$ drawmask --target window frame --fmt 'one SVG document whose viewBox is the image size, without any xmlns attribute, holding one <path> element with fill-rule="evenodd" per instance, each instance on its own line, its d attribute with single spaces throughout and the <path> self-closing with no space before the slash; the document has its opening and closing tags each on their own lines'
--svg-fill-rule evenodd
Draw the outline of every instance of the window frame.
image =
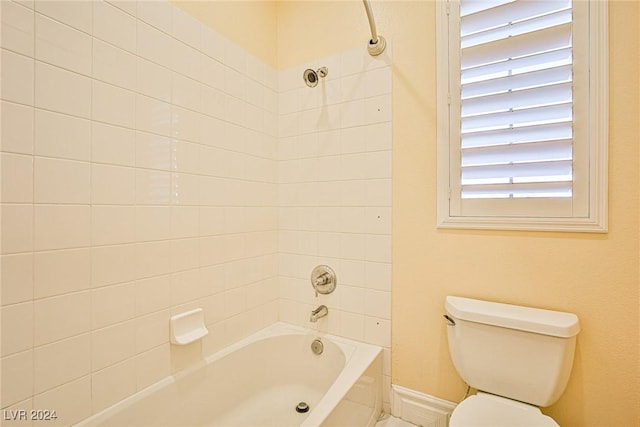
<svg viewBox="0 0 640 427">
<path fill-rule="evenodd" d="M 459 39 L 451 36 L 450 32 L 459 31 L 458 22 L 452 22 L 459 7 L 459 0 L 445 0 L 436 2 L 436 22 L 437 84 L 437 206 L 437 227 L 442 228 L 593 232 L 607 232 L 608 184 L 608 24 L 608 1 L 589 0 L 586 12 L 589 26 L 585 49 L 588 53 L 586 80 L 589 86 L 587 111 L 588 125 L 579 129 L 575 134 L 584 135 L 583 144 L 588 145 L 576 151 L 578 157 L 583 155 L 582 166 L 574 167 L 574 179 L 577 189 L 571 199 L 495 199 L 483 200 L 487 213 L 480 215 L 462 215 L 460 207 L 461 200 L 457 185 L 451 183 L 460 167 L 460 144 L 459 133 L 452 125 L 452 117 L 459 116 L 461 103 L 451 97 L 451 88 L 460 84 L 451 80 L 459 75 L 459 46 L 451 47 Z M 574 213 L 568 216 L 549 216 L 548 212 L 560 207 L 575 203 L 581 198 L 585 201 L 577 208 L 570 208 Z M 514 201 L 530 210 L 528 215 L 522 215 L 520 207 L 509 214 Z"/>
</svg>

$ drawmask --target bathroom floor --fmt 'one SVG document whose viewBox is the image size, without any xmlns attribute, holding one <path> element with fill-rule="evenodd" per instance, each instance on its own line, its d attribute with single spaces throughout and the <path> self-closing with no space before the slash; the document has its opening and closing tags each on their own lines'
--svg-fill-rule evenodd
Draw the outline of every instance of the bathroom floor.
<svg viewBox="0 0 640 427">
<path fill-rule="evenodd" d="M 375 427 L 415 427 L 415 425 L 396 417 L 391 416 L 389 417 L 384 419 L 376 423 Z"/>
</svg>

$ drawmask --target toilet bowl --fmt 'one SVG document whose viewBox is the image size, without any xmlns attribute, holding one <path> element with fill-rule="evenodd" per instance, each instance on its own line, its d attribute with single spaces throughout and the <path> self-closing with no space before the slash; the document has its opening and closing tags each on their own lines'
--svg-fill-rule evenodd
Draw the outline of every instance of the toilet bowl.
<svg viewBox="0 0 640 427">
<path fill-rule="evenodd" d="M 447 296 L 445 302 L 448 342 L 453 364 L 465 383 L 477 390 L 477 394 L 467 398 L 457 405 L 450 417 L 449 427 L 559 427 L 553 419 L 543 414 L 539 408 L 551 405 L 560 398 L 568 382 L 573 362 L 576 338 L 580 329 L 578 319 L 575 314 L 466 298 Z"/>
<path fill-rule="evenodd" d="M 482 392 L 478 392 L 478 394 L 468 397 L 457 406 L 450 418 L 449 427 L 560 427 L 551 417 L 549 417 L 543 414 L 538 407 Z"/>
</svg>

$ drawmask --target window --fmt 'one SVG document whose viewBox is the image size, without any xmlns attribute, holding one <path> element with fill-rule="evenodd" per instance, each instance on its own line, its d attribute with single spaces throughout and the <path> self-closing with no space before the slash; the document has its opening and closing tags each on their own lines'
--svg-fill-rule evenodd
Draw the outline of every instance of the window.
<svg viewBox="0 0 640 427">
<path fill-rule="evenodd" d="M 608 102 L 607 97 L 607 2 L 598 0 L 451 0 L 438 3 L 438 222 L 441 227 L 583 231 L 606 231 L 607 141 Z"/>
</svg>

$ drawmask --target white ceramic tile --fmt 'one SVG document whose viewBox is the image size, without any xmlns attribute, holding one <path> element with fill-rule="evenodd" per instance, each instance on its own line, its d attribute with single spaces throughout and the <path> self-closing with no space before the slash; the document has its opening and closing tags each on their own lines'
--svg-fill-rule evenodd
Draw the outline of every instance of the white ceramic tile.
<svg viewBox="0 0 640 427">
<path fill-rule="evenodd" d="M 347 51 L 341 54 L 341 76 L 347 76 L 365 71 L 365 56 L 367 55 L 366 50 L 358 48 Z"/>
<path fill-rule="evenodd" d="M 3 49 L 1 50 L 2 72 L 2 76 L 4 83 L 0 89 L 0 97 L 4 100 L 32 106 L 34 102 L 34 89 L 33 85 L 34 67 L 34 59 Z M 11 85 L 6 83 L 11 81 Z"/>
<path fill-rule="evenodd" d="M 358 314 L 351 313 L 347 312 L 340 312 L 340 334 L 345 337 L 361 341 L 365 339 L 365 316 Z"/>
<path fill-rule="evenodd" d="M 18 204 L 3 204 L 0 208 L 2 211 L 1 221 L 2 227 L 2 233 L 0 236 L 0 245 L 2 254 L 25 252 L 33 250 L 34 233 L 33 220 L 34 216 L 33 205 L 28 204 L 24 205 Z"/>
<path fill-rule="evenodd" d="M 166 33 L 171 33 L 171 17 L 173 8 L 170 2 L 166 1 L 151 2 L 143 1 L 137 1 L 137 15 L 138 19 L 163 31 Z"/>
<path fill-rule="evenodd" d="M 46 64 L 40 62 L 36 62 L 35 69 L 35 104 L 37 107 L 85 118 L 90 118 L 91 114 L 91 80 L 87 77 Z M 69 96 L 72 92 L 74 96 Z"/>
<path fill-rule="evenodd" d="M 170 206 L 136 206 L 136 242 L 143 242 L 157 240 L 164 240 L 170 238 L 171 234 L 170 225 Z"/>
<path fill-rule="evenodd" d="M 225 66 L 217 60 L 205 55 L 201 56 L 201 81 L 207 85 L 220 90 L 224 89 Z"/>
<path fill-rule="evenodd" d="M 211 88 L 207 86 L 201 86 L 202 94 L 202 112 L 206 115 L 220 119 L 224 119 L 226 116 L 225 104 L 226 96 L 221 90 L 215 88 Z M 214 120 L 213 123 L 203 123 L 203 138 L 202 142 L 209 145 L 216 145 L 209 142 L 209 138 L 214 139 L 220 132 L 212 131 L 208 132 L 205 126 L 209 125 L 214 129 L 216 128 L 216 124 Z M 210 119 L 205 116 L 205 120 Z M 208 138 L 204 138 L 206 135 Z"/>
<path fill-rule="evenodd" d="M 172 84 L 171 88 L 172 92 L 172 103 L 176 105 L 196 111 L 202 111 L 202 85 L 193 79 L 174 72 L 172 76 Z"/>
<path fill-rule="evenodd" d="M 8 305 L 27 301 L 33 299 L 33 256 L 30 252 L 26 254 L 10 255 L 3 255 L 0 259 L 1 266 L 0 277 L 2 281 L 1 296 L 2 305 Z"/>
<path fill-rule="evenodd" d="M 167 137 L 149 133 L 137 132 L 135 139 L 136 166 L 144 168 L 167 170 L 171 170 L 171 140 Z"/>
<path fill-rule="evenodd" d="M 146 59 L 168 68 L 171 68 L 172 62 L 171 58 L 172 44 L 172 38 L 166 34 L 153 27 L 138 21 L 137 26 L 137 54 Z"/>
<path fill-rule="evenodd" d="M 36 300 L 34 303 L 34 344 L 38 346 L 50 343 L 77 335 L 89 331 L 91 327 L 91 297 L 88 291 L 69 294 Z"/>
<path fill-rule="evenodd" d="M 122 206 L 96 205 L 91 207 L 91 214 L 92 218 L 91 225 L 92 230 L 91 233 L 92 242 L 93 246 L 129 243 L 135 241 L 135 206 Z"/>
<path fill-rule="evenodd" d="M 185 44 L 179 40 L 173 39 L 172 44 L 172 53 L 171 51 L 172 59 L 172 70 L 197 81 L 201 81 L 201 58 L 203 55 L 196 49 Z"/>
<path fill-rule="evenodd" d="M 35 19 L 35 58 L 41 61 L 49 63 L 71 71 L 86 75 L 90 75 L 92 66 L 92 41 L 89 35 L 40 14 L 36 14 Z"/>
<path fill-rule="evenodd" d="M 109 3 L 127 13 L 133 16 L 137 16 L 137 0 L 105 0 Z"/>
<path fill-rule="evenodd" d="M 92 164 L 91 171 L 91 200 L 93 204 L 115 204 L 126 205 L 135 203 L 135 169 L 133 168 L 98 164 Z"/>
<path fill-rule="evenodd" d="M 366 86 L 365 93 L 367 97 L 377 96 L 392 93 L 392 71 L 391 67 L 384 67 L 368 71 L 364 74 L 365 88 Z"/>
<path fill-rule="evenodd" d="M 132 281 L 136 278 L 135 263 L 135 244 L 127 245 L 116 245 L 97 247 L 91 247 L 91 278 L 93 287 L 97 287 Z"/>
<path fill-rule="evenodd" d="M 391 178 L 392 159 L 390 149 L 385 151 L 380 151 L 367 153 L 364 163 L 366 165 L 365 174 L 365 178 L 371 179 L 372 178 Z"/>
<path fill-rule="evenodd" d="M 171 173 L 162 171 L 136 169 L 136 203 L 147 205 L 170 204 L 171 200 Z"/>
<path fill-rule="evenodd" d="M 172 71 L 169 69 L 140 57 L 137 57 L 137 91 L 150 97 L 156 98 L 167 103 L 171 101 L 171 85 Z M 140 4 L 145 3 L 149 2 L 140 2 Z"/>
<path fill-rule="evenodd" d="M 35 154 L 42 156 L 76 160 L 82 160 L 86 161 L 90 160 L 91 146 L 91 121 L 76 117 L 39 109 L 35 109 Z"/>
<path fill-rule="evenodd" d="M 200 208 L 197 206 L 171 206 L 171 237 L 175 239 L 180 238 L 197 237 L 199 234 L 199 222 Z"/>
<path fill-rule="evenodd" d="M 38 252 L 34 253 L 34 298 L 42 298 L 89 289 L 91 285 L 91 266 L 90 251 L 88 247 L 81 249 Z"/>
<path fill-rule="evenodd" d="M 1 167 L 0 198 L 2 202 L 21 203 L 33 203 L 33 157 L 28 155 L 5 153 L 0 153 L 0 159 Z"/>
<path fill-rule="evenodd" d="M 34 111 L 33 107 L 2 101 L 0 105 L 2 112 L 0 119 L 2 128 L 0 130 L 1 134 L 0 147 L 0 151 L 27 154 L 33 154 L 34 126 Z M 4 1 L 0 6 L 6 3 Z"/>
<path fill-rule="evenodd" d="M 39 13 L 66 24 L 78 30 L 91 34 L 93 26 L 92 12 L 93 6 L 93 2 L 78 2 L 62 1 L 40 0 L 36 0 L 35 5 L 35 10 Z"/>
<path fill-rule="evenodd" d="M 201 47 L 203 52 L 210 57 L 222 62 L 224 61 L 224 51 L 225 41 L 224 37 L 207 26 L 202 24 L 201 29 Z"/>
<path fill-rule="evenodd" d="M 365 210 L 364 220 L 362 224 L 367 233 L 378 234 L 391 234 L 391 207 L 367 207 Z"/>
<path fill-rule="evenodd" d="M 368 125 L 364 127 L 366 138 L 368 151 L 391 150 L 392 146 L 392 126 L 390 122 Z"/>
<path fill-rule="evenodd" d="M 170 273 L 170 242 L 166 241 L 161 241 L 157 242 L 152 242 L 136 244 L 135 255 L 136 278 L 140 279 L 152 277 Z"/>
<path fill-rule="evenodd" d="M 40 157 L 36 157 L 34 168 L 34 202 L 40 203 L 90 204 L 91 185 L 91 172 L 90 163 L 59 159 Z"/>
<path fill-rule="evenodd" d="M 103 1 L 95 1 L 93 4 L 93 36 L 130 52 L 136 52 L 136 19 L 114 6 Z"/>
<path fill-rule="evenodd" d="M 168 343 L 145 352 L 136 357 L 136 378 L 137 390 L 140 390 L 162 379 L 170 374 L 170 348 Z"/>
<path fill-rule="evenodd" d="M 75 337 L 40 347 L 34 350 L 34 392 L 38 394 L 88 374 L 90 371 L 90 343 L 89 334 L 83 334 Z"/>
<path fill-rule="evenodd" d="M 200 49 L 201 45 L 201 22 L 178 7 L 173 7 L 171 20 L 172 22 L 172 29 L 171 34 L 177 39 L 195 49 Z"/>
<path fill-rule="evenodd" d="M 340 309 L 349 312 L 359 314 L 363 314 L 365 311 L 365 289 L 357 287 L 349 286 L 345 286 L 340 288 Z"/>
<path fill-rule="evenodd" d="M 392 102 L 390 93 L 366 99 L 364 109 L 365 110 L 366 124 L 370 124 L 386 122 L 390 122 L 392 118 L 392 112 L 391 110 Z"/>
<path fill-rule="evenodd" d="M 173 105 L 171 109 L 172 131 L 172 136 L 177 139 L 194 142 L 201 142 L 201 137 L 200 124 L 202 120 L 200 114 L 193 111 L 181 108 Z"/>
<path fill-rule="evenodd" d="M 391 315 L 391 293 L 387 291 L 383 291 L 367 289 L 365 295 L 364 301 L 367 315 L 384 319 L 390 319 Z"/>
<path fill-rule="evenodd" d="M 366 235 L 366 242 L 365 257 L 367 261 L 391 263 L 391 235 Z"/>
<path fill-rule="evenodd" d="M 365 283 L 368 288 L 386 291 L 391 291 L 391 265 L 388 263 L 375 263 L 367 262 L 365 265 Z"/>
<path fill-rule="evenodd" d="M 175 205 L 198 205 L 200 201 L 200 176 L 191 174 L 185 174 L 173 173 L 171 183 L 171 202 Z M 197 226 L 197 221 L 195 225 Z"/>
<path fill-rule="evenodd" d="M 171 304 L 170 292 L 171 280 L 171 275 L 165 275 L 136 281 L 135 312 L 137 316 L 145 315 L 169 308 Z"/>
<path fill-rule="evenodd" d="M 190 239 L 175 239 L 171 241 L 171 253 L 172 271 L 177 272 L 192 269 L 197 269 L 199 266 L 199 240 L 195 237 Z"/>
<path fill-rule="evenodd" d="M 128 321 L 93 331 L 91 334 L 91 340 L 92 370 L 95 371 L 102 369 L 131 357 L 135 355 L 135 321 Z"/>
<path fill-rule="evenodd" d="M 94 330 L 128 320 L 132 319 L 135 315 L 135 282 L 127 282 L 127 283 L 99 288 L 91 291 L 91 302 L 92 306 L 91 315 L 91 325 Z"/>
<path fill-rule="evenodd" d="M 58 418 L 54 421 L 63 425 L 71 425 L 91 415 L 91 385 L 90 376 L 87 375 L 78 379 L 62 385 L 34 397 L 34 405 L 38 408 L 56 408 L 56 414 Z"/>
<path fill-rule="evenodd" d="M 171 124 L 171 111 L 170 104 L 138 94 L 135 102 L 136 108 L 136 129 L 141 131 L 163 135 L 170 136 Z"/>
<path fill-rule="evenodd" d="M 8 406 L 32 396 L 33 394 L 33 381 L 34 377 L 33 366 L 33 351 L 25 351 L 27 352 L 18 353 L 1 359 L 3 375 L 0 381 L 3 400 L 3 406 Z"/>
<path fill-rule="evenodd" d="M 146 316 L 138 317 L 136 320 L 136 352 L 143 352 L 158 346 L 170 343 L 169 342 L 169 335 L 167 332 L 167 324 L 170 318 L 170 310 L 162 310 Z"/>
<path fill-rule="evenodd" d="M 97 121 L 109 124 L 131 128 L 135 127 L 136 115 L 135 105 L 136 101 L 136 97 L 135 93 L 109 84 L 99 82 L 94 79 L 92 87 L 92 118 Z"/>
<path fill-rule="evenodd" d="M 172 170 L 185 173 L 196 173 L 200 172 L 200 166 L 199 156 L 201 149 L 199 144 L 197 144 L 185 141 L 173 140 L 171 149 L 172 163 Z"/>
<path fill-rule="evenodd" d="M 367 342 L 384 347 L 391 347 L 391 324 L 390 320 L 373 317 L 366 317 L 364 321 L 364 326 L 365 330 L 364 334 L 364 338 Z"/>
<path fill-rule="evenodd" d="M 132 394 L 136 391 L 136 383 L 135 364 L 133 359 L 132 358 L 92 374 L 92 411 L 95 413 L 119 401 Z"/>
<path fill-rule="evenodd" d="M 93 66 L 92 70 L 94 78 L 117 86 L 131 90 L 136 90 L 138 86 L 136 73 L 138 60 L 136 56 L 124 50 L 102 41 L 94 37 L 93 42 Z M 150 79 L 154 75 L 149 75 Z"/>
<path fill-rule="evenodd" d="M 1 10 L 1 46 L 9 50 L 31 57 L 34 55 L 34 14 L 33 10 L 11 1 L 4 1 L 0 4 Z"/>
<path fill-rule="evenodd" d="M 136 158 L 135 147 L 135 132 L 130 129 L 110 125 L 96 122 L 92 122 L 91 155 L 92 162 L 126 166 L 134 166 Z"/>
<path fill-rule="evenodd" d="M 367 180 L 365 183 L 365 203 L 369 206 L 391 206 L 392 196 L 392 185 L 390 177 L 389 179 L 385 179 Z"/>
<path fill-rule="evenodd" d="M 195 269 L 196 270 L 187 270 L 172 274 L 171 277 L 171 285 L 170 289 L 171 303 L 175 306 L 196 300 L 204 296 L 203 293 L 200 281 L 199 270 Z"/>
<path fill-rule="evenodd" d="M 27 303 L 14 304 L 0 308 L 0 317 L 4 326 L 2 329 L 2 357 L 12 354 L 28 350 L 33 347 L 33 302 L 25 302 Z"/>
</svg>

